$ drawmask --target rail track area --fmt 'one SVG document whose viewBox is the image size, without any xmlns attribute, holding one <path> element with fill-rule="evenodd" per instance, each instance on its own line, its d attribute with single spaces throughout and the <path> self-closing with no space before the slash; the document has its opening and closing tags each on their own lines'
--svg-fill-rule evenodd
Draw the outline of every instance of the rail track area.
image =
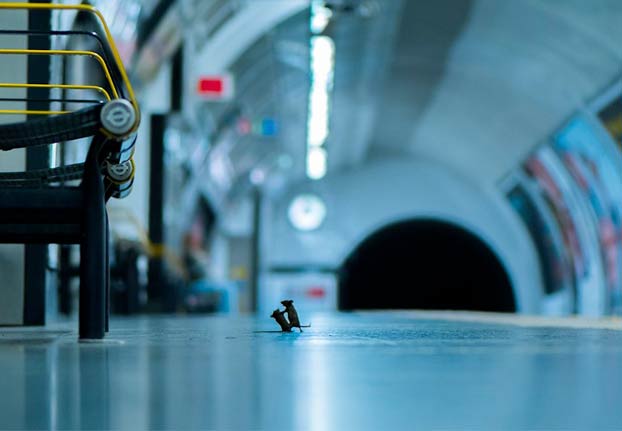
<svg viewBox="0 0 622 431">
<path fill-rule="evenodd" d="M 257 429 L 620 429 L 622 416 L 618 403 L 622 395 L 622 376 L 619 365 L 622 355 L 622 326 L 619 320 L 552 319 L 476 313 L 371 312 L 305 315 L 313 326 L 304 332 L 278 333 L 268 317 L 129 318 L 112 320 L 111 334 L 103 341 L 76 344 L 75 324 L 50 325 L 46 330 L 8 329 L 0 330 L 0 367 L 12 370 L 0 383 L 0 429 Z"/>
</svg>

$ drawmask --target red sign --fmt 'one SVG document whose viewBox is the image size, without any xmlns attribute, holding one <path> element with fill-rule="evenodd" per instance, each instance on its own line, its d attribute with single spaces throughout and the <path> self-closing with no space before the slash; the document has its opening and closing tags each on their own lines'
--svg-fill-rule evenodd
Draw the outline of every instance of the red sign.
<svg viewBox="0 0 622 431">
<path fill-rule="evenodd" d="M 233 96 L 233 81 L 230 75 L 216 75 L 214 76 L 203 76 L 199 78 L 197 85 L 197 94 L 204 98 L 212 100 L 230 100 Z"/>
<path fill-rule="evenodd" d="M 322 298 L 326 296 L 326 292 L 323 286 L 312 286 L 308 288 L 307 287 L 306 294 L 307 296 L 311 298 L 318 298 L 316 299 Z"/>
</svg>

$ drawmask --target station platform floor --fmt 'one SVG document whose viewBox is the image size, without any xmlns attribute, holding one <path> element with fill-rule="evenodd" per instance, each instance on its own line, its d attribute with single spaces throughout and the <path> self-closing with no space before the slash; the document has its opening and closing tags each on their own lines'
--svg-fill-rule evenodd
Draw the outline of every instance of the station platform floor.
<svg viewBox="0 0 622 431">
<path fill-rule="evenodd" d="M 551 319 L 469 313 L 384 312 L 307 315 L 300 309 L 302 320 L 313 324 L 305 333 L 281 333 L 268 316 L 158 317 L 116 318 L 111 321 L 111 333 L 105 342 L 78 343 L 75 322 L 50 325 L 44 328 L 0 328 L 0 429 L 157 429 L 280 430 L 519 429 L 573 429 L 596 430 L 622 429 L 622 323 L 618 320 Z"/>
</svg>

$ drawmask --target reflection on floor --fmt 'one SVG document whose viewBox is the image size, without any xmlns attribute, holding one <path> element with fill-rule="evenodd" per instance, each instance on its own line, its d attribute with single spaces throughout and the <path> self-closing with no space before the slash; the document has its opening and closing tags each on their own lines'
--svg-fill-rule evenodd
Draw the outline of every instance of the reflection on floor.
<svg viewBox="0 0 622 431">
<path fill-rule="evenodd" d="M 622 421 L 622 331 L 601 328 L 577 329 L 551 322 L 558 327 L 546 327 L 546 320 L 523 326 L 472 321 L 478 317 L 444 319 L 436 314 L 397 312 L 300 316 L 314 325 L 303 333 L 269 333 L 276 327 L 268 317 L 145 318 L 114 320 L 107 343 L 77 344 L 75 333 L 59 327 L 40 329 L 0 329 L 0 428 L 68 429 L 239 429 L 384 430 L 441 428 L 464 429 L 621 429 Z"/>
</svg>

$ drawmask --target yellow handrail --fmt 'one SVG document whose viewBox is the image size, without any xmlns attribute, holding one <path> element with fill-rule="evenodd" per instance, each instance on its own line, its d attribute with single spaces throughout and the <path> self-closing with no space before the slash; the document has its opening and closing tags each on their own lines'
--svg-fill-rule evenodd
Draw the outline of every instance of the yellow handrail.
<svg viewBox="0 0 622 431">
<path fill-rule="evenodd" d="M 48 4 L 42 3 L 25 3 L 9 2 L 7 3 L 0 3 L 0 9 L 25 10 L 69 10 L 80 11 L 93 14 L 98 18 L 104 30 L 106 38 L 108 42 L 118 69 L 129 96 L 130 102 L 133 106 L 136 112 L 136 122 L 134 126 L 133 131 L 137 129 L 140 122 L 140 110 L 132 87 L 122 62 L 120 55 L 108 26 L 101 12 L 92 6 L 83 4 L 77 5 Z"/>
<path fill-rule="evenodd" d="M 0 115 L 54 115 L 70 113 L 72 111 L 64 111 L 42 110 L 18 110 L 4 109 L 0 109 Z"/>
<path fill-rule="evenodd" d="M 109 94 L 102 86 L 89 85 L 67 84 L 45 84 L 23 83 L 0 83 L 0 88 L 57 88 L 62 89 L 85 90 L 93 90 L 97 91 L 103 95 L 108 102 L 112 99 Z"/>
<path fill-rule="evenodd" d="M 71 50 L 50 50 L 28 49 L 0 49 L 0 55 L 4 54 L 9 55 L 13 54 L 20 55 L 65 55 L 88 56 L 94 58 L 101 66 L 113 94 L 114 98 L 119 98 L 116 86 L 115 86 L 108 68 L 105 62 L 101 56 L 95 52 L 78 50 L 75 51 Z"/>
</svg>

